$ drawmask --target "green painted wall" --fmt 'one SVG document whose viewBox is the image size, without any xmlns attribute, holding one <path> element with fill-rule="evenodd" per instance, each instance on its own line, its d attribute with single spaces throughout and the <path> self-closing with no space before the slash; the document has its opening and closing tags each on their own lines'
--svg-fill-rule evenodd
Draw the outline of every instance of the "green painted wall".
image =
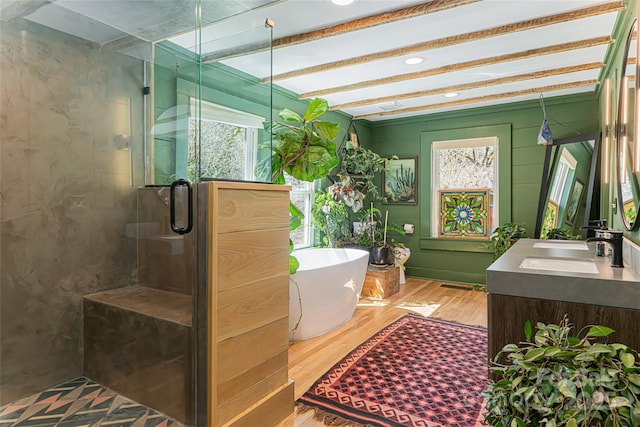
<svg viewBox="0 0 640 427">
<path fill-rule="evenodd" d="M 545 148 L 536 144 L 542 117 L 539 100 L 504 105 L 428 115 L 413 118 L 361 124 L 359 128 L 367 129 L 360 136 L 364 145 L 383 155 L 421 155 L 421 135 L 425 132 L 440 131 L 442 138 L 457 139 L 461 129 L 501 125 L 509 125 L 511 129 L 511 201 L 510 212 L 501 213 L 501 223 L 509 220 L 522 224 L 533 234 L 535 224 Z M 408 276 L 473 283 L 485 283 L 485 269 L 492 263 L 492 254 L 487 241 L 476 241 L 464 244 L 444 242 L 434 244 L 427 250 L 420 240 L 429 235 L 429 230 L 424 230 L 421 219 L 430 208 L 428 199 L 422 196 L 416 205 L 378 205 L 381 209 L 389 211 L 389 221 L 399 224 L 412 223 L 416 226 L 415 234 L 401 238 L 411 250 L 411 256 L 406 265 Z M 554 139 L 596 132 L 599 128 L 597 97 L 593 93 L 545 99 L 546 109 Z M 419 194 L 424 195 L 423 185 L 429 185 L 430 166 L 419 160 Z"/>
</svg>

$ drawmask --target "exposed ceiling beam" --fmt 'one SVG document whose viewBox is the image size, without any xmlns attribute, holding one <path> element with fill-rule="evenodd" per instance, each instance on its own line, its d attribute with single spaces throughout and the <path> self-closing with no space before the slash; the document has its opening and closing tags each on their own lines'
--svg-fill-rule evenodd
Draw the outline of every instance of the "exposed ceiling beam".
<svg viewBox="0 0 640 427">
<path fill-rule="evenodd" d="M 483 39 L 547 26 L 580 19 L 619 11 L 625 9 L 620 0 L 581 9 L 500 26 L 488 29 L 443 38 L 420 43 L 409 46 L 327 63 L 288 72 L 273 76 L 272 81 L 278 81 L 315 73 L 362 64 L 375 61 L 442 48 Z"/>
<path fill-rule="evenodd" d="M 478 2 L 480 0 L 434 0 L 400 9 L 369 16 L 340 24 L 308 32 L 284 37 L 274 40 L 273 47 L 278 48 L 291 46 L 309 42 L 350 32 L 360 30 L 394 22 L 401 20 L 408 19 Z"/>
<path fill-rule="evenodd" d="M 433 109 L 449 107 L 498 100 L 520 96 L 542 93 L 587 86 L 595 85 L 599 82 L 594 79 L 592 80 L 580 81 L 562 84 L 552 85 L 542 87 L 491 95 L 447 102 L 446 103 L 434 104 L 405 108 L 388 111 L 382 111 L 378 113 L 367 114 L 353 117 L 354 120 L 375 118 L 409 113 L 427 111 Z"/>
<path fill-rule="evenodd" d="M 605 63 L 599 62 L 594 62 L 590 63 L 564 67 L 505 77 L 437 88 L 426 90 L 368 99 L 360 100 L 332 106 L 330 110 L 338 110 L 395 101 L 405 99 L 415 98 L 468 90 L 535 79 L 603 68 Z"/>
<path fill-rule="evenodd" d="M 305 93 L 299 95 L 300 99 L 311 98 L 320 96 L 324 96 L 328 94 L 348 91 L 404 81 L 414 79 L 422 78 L 484 66 L 535 57 L 608 44 L 614 42 L 608 35 L 596 38 L 544 47 L 525 51 L 474 60 L 460 63 L 452 64 L 432 69 L 410 73 L 397 75 L 379 79 L 364 81 L 352 84 L 329 88 L 321 89 Z"/>
<path fill-rule="evenodd" d="M 481 0 L 434 0 L 403 8 L 368 16 L 343 23 L 303 33 L 283 37 L 273 40 L 271 45 L 274 49 L 292 46 L 367 28 L 412 18 L 478 2 Z M 203 56 L 203 62 L 211 62 L 243 55 L 256 53 L 266 50 L 269 46 L 262 43 L 257 43 L 208 54 Z"/>
</svg>

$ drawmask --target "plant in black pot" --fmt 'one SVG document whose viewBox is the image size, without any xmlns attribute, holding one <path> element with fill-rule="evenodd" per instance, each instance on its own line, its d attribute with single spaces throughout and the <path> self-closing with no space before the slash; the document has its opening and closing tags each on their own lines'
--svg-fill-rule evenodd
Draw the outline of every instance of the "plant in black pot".
<svg viewBox="0 0 640 427">
<path fill-rule="evenodd" d="M 362 231 L 358 236 L 357 241 L 360 246 L 368 248 L 371 254 L 370 259 L 370 264 L 384 266 L 393 263 L 393 255 L 390 241 L 388 238 L 388 232 L 393 231 L 401 235 L 405 234 L 402 228 L 394 224 L 389 224 L 388 219 L 388 211 L 385 212 L 384 224 L 380 224 L 378 218 L 380 215 L 380 210 L 372 206 L 361 215 L 361 221 L 364 225 Z"/>
</svg>

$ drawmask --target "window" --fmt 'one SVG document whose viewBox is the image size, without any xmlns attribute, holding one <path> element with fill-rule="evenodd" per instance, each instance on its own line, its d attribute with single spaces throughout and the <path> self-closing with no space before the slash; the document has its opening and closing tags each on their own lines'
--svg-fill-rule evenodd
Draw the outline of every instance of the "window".
<svg viewBox="0 0 640 427">
<path fill-rule="evenodd" d="M 550 200 L 560 205 L 564 201 L 563 197 L 568 195 L 568 187 L 570 172 L 576 171 L 577 161 L 574 156 L 565 149 L 562 153 L 558 166 L 558 173 L 555 174 L 555 178 L 552 187 L 550 195 Z"/>
<path fill-rule="evenodd" d="M 499 224 L 498 209 L 493 208 L 498 205 L 498 137 L 485 137 L 480 138 L 440 141 L 432 141 L 432 187 L 431 198 L 432 214 L 431 237 L 442 238 L 452 237 L 489 239 L 493 229 Z"/>
<path fill-rule="evenodd" d="M 201 146 L 197 145 L 198 107 L 196 98 L 190 98 L 191 106 L 189 120 L 187 166 L 187 178 L 195 183 L 202 177 L 239 180 L 255 180 L 255 170 L 257 155 L 258 131 L 263 128 L 264 118 L 205 101 L 201 101 Z"/>
<path fill-rule="evenodd" d="M 291 185 L 292 189 L 290 195 L 291 200 L 296 207 L 303 212 L 304 218 L 301 226 L 292 232 L 290 236 L 296 249 L 311 246 L 313 241 L 313 229 L 311 221 L 311 209 L 314 199 L 314 183 L 310 182 L 302 181 L 296 179 L 285 173 L 285 179 L 286 183 Z"/>
</svg>

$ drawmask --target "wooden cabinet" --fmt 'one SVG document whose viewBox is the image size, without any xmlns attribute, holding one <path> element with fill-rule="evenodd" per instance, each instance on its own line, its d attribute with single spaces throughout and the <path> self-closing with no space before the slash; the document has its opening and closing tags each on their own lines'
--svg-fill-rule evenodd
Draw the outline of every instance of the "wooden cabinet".
<svg viewBox="0 0 640 427">
<path fill-rule="evenodd" d="M 207 321 L 207 417 L 209 426 L 275 426 L 294 412 L 293 384 L 288 378 L 288 292 L 289 186 L 215 181 L 198 184 L 198 203 L 206 203 L 206 218 L 200 218 L 200 224 L 206 221 L 206 247 L 200 247 L 200 256 L 206 257 L 207 273 L 206 311 Z M 201 234 L 205 228 L 200 227 Z"/>
</svg>

